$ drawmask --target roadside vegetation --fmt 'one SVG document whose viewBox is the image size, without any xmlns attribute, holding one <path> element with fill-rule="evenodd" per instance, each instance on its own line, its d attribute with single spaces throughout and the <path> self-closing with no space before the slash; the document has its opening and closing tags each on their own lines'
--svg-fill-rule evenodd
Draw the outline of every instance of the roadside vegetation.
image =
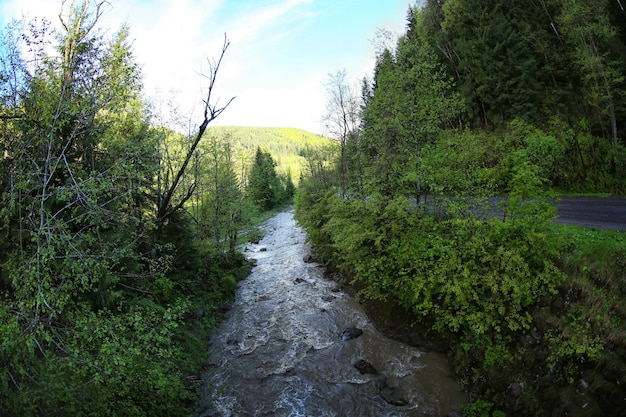
<svg viewBox="0 0 626 417">
<path fill-rule="evenodd" d="M 444 350 L 472 401 L 463 411 L 466 416 L 534 415 L 615 416 L 626 411 L 626 312 L 622 304 L 626 293 L 626 233 L 554 225 L 556 211 L 551 199 L 561 194 L 623 194 L 626 190 L 626 149 L 623 142 L 626 110 L 621 104 L 626 96 L 626 14 L 617 2 L 550 1 L 528 2 L 432 0 L 409 9 L 406 31 L 392 48 L 382 43 L 372 79 L 365 78 L 358 88 L 349 83 L 344 71 L 329 75 L 327 123 L 338 144 L 333 159 L 311 158 L 309 175 L 301 183 L 296 196 L 297 218 L 308 232 L 320 260 L 339 271 L 383 325 L 391 326 L 397 336 L 399 320 L 406 325 L 405 338 Z M 505 214 L 495 217 L 493 204 Z"/>
</svg>

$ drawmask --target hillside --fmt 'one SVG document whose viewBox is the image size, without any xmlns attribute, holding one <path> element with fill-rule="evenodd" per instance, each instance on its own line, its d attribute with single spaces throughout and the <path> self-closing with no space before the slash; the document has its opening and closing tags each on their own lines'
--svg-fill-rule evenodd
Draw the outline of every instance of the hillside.
<svg viewBox="0 0 626 417">
<path fill-rule="evenodd" d="M 209 129 L 210 133 L 219 137 L 230 137 L 237 151 L 243 151 L 253 155 L 258 147 L 270 153 L 277 164 L 276 171 L 280 174 L 291 173 L 293 181 L 297 184 L 306 164 L 304 156 L 306 149 L 327 146 L 335 142 L 331 139 L 296 128 L 245 127 L 241 126 L 214 126 Z"/>
</svg>

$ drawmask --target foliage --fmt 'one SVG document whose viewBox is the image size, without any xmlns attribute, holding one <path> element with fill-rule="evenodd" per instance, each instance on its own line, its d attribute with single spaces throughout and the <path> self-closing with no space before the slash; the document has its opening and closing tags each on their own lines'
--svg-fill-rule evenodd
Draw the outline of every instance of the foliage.
<svg viewBox="0 0 626 417">
<path fill-rule="evenodd" d="M 498 333 L 528 329 L 530 322 L 529 308 L 544 294 L 554 293 L 562 278 L 553 262 L 555 254 L 546 234 L 546 220 L 531 214 L 519 215 L 505 221 L 456 218 L 440 221 L 424 213 L 415 212 L 405 199 L 360 201 L 356 200 L 342 201 L 334 197 L 321 200 L 329 212 L 321 230 L 328 238 L 339 267 L 349 273 L 355 281 L 363 284 L 362 297 L 384 298 L 391 296 L 422 317 L 432 319 L 437 330 L 456 333 L 470 342 L 477 335 Z"/>
<path fill-rule="evenodd" d="M 463 415 L 466 417 L 504 417 L 507 415 L 501 411 L 497 410 L 493 410 L 494 404 L 487 401 L 482 400 L 478 400 L 467 405 L 462 408 Z"/>
<path fill-rule="evenodd" d="M 37 360 L 38 349 L 36 335 L 24 339 L 27 355 L 14 356 L 9 371 L 11 382 L 20 386 L 20 394 L 2 398 L 6 410 L 20 411 L 20 415 L 38 415 L 43 410 L 53 411 L 59 415 L 110 415 L 110 413 L 130 415 L 149 415 L 155 413 L 167 415 L 176 415 L 181 402 L 190 399 L 180 370 L 172 369 L 172 361 L 182 353 L 170 345 L 178 324 L 180 311 L 164 310 L 153 305 L 135 306 L 128 313 L 113 315 L 105 311 L 95 312 L 81 311 L 73 317 L 74 334 L 64 335 L 63 356 L 44 351 L 38 352 L 46 355 L 47 361 Z M 27 383 L 28 378 L 34 379 L 38 384 Z M 3 336 L 17 336 L 3 332 Z"/>
<path fill-rule="evenodd" d="M 406 35 L 401 38 L 395 51 L 387 52 L 400 63 L 408 61 L 401 56 L 408 52 L 413 63 L 410 67 L 400 66 L 401 76 L 408 80 L 412 71 L 421 67 L 439 65 L 452 80 L 449 98 L 456 94 L 461 107 L 449 106 L 447 116 L 459 115 L 458 126 L 497 132 L 505 145 L 510 133 L 517 134 L 520 124 L 527 123 L 524 142 L 517 141 L 499 160 L 530 158 L 545 171 L 544 176 L 552 185 L 563 189 L 590 190 L 594 188 L 619 192 L 624 187 L 623 136 L 625 107 L 621 104 L 626 93 L 626 49 L 620 40 L 624 35 L 623 21 L 626 12 L 612 1 L 601 1 L 591 5 L 586 2 L 552 0 L 539 2 L 486 0 L 449 1 L 427 1 L 420 7 L 411 8 Z M 379 56 L 378 68 L 383 68 L 388 59 L 385 52 Z M 437 107 L 431 104 L 415 107 L 413 113 L 425 108 L 431 111 Z M 419 55 L 424 45 L 434 48 L 432 53 Z M 395 93 L 396 99 L 403 100 L 403 95 Z M 376 111 L 381 119 L 384 112 Z"/>
<path fill-rule="evenodd" d="M 243 191 L 235 170 L 235 156 L 229 137 L 221 138 L 211 134 L 206 142 L 200 148 L 201 153 L 197 153 L 195 170 L 199 178 L 196 195 L 192 202 L 191 210 L 199 226 L 199 233 L 202 238 L 211 240 L 217 253 L 229 252 L 234 254 L 238 240 L 238 231 L 247 225 L 246 212 Z"/>
<path fill-rule="evenodd" d="M 247 192 L 252 202 L 260 209 L 265 211 L 270 210 L 291 197 L 287 195 L 286 187 L 282 184 L 275 171 L 275 162 L 270 154 L 258 148 L 256 154 L 255 161 L 251 169 Z M 289 188 L 293 191 L 293 185 Z"/>
<path fill-rule="evenodd" d="M 142 100 L 141 75 L 130 48 L 129 29 L 124 26 L 110 39 L 105 39 L 96 29 L 105 2 L 62 2 L 66 9 L 61 15 L 64 31 L 54 34 L 48 22 L 33 21 L 28 27 L 15 23 L 3 35 L 0 80 L 0 339 L 0 359 L 4 371 L 0 376 L 0 401 L 3 415 L 46 415 L 189 415 L 200 388 L 198 374 L 206 359 L 205 340 L 217 317 L 213 307 L 233 296 L 234 282 L 246 274 L 246 263 L 238 253 L 219 254 L 196 237 L 192 218 L 184 209 L 199 183 L 192 160 L 205 126 L 224 109 L 206 102 L 206 118 L 195 140 L 151 126 L 150 113 Z M 203 190 L 216 217 L 204 219 L 229 238 L 238 222 L 225 222 L 241 193 L 225 153 L 217 144 L 213 149 L 214 163 L 205 165 L 217 188 Z M 209 197 L 219 195 L 231 204 L 218 204 Z M 60 41 L 53 49 L 52 34 Z"/>
<path fill-rule="evenodd" d="M 319 255 L 336 267 L 355 285 L 361 298 L 397 302 L 413 311 L 413 318 L 447 336 L 454 365 L 469 391 L 481 398 L 465 410 L 480 415 L 501 415 L 502 410 L 540 415 L 552 409 L 568 413 L 588 401 L 596 415 L 615 414 L 615 403 L 597 404 L 597 396 L 620 392 L 609 379 L 625 367 L 623 353 L 625 311 L 621 301 L 626 288 L 623 284 L 625 247 L 623 232 L 607 232 L 552 225 L 555 210 L 544 200 L 527 200 L 528 193 L 537 195 L 536 170 L 525 167 L 517 172 L 511 182 L 512 191 L 504 219 L 477 219 L 467 210 L 461 214 L 438 218 L 405 198 L 390 200 L 372 196 L 364 199 L 342 198 L 331 189 L 325 193 L 304 181 L 297 194 L 298 221 L 307 229 Z M 516 396 L 510 396 L 510 387 L 519 387 Z M 584 387 L 594 384 L 601 391 L 595 392 Z M 567 399 L 576 391 L 576 405 Z"/>
<path fill-rule="evenodd" d="M 247 174 L 239 175 L 242 170 L 248 172 L 256 153 L 257 148 L 268 151 L 276 163 L 276 171 L 279 176 L 286 176 L 290 175 L 297 186 L 301 175 L 305 173 L 307 164 L 306 159 L 307 150 L 322 148 L 331 143 L 331 139 L 302 130 L 293 128 L 281 128 L 230 126 L 213 126 L 208 130 L 213 136 L 230 138 L 233 148 L 235 161 L 245 161 L 244 165 L 237 163 L 239 179 L 244 186 L 247 184 Z"/>
<path fill-rule="evenodd" d="M 476 197 L 490 197 L 495 194 L 500 184 L 505 181 L 502 164 L 499 156 L 503 154 L 496 144 L 497 137 L 484 132 L 463 132 L 449 131 L 442 134 L 436 143 L 425 145 L 422 150 L 420 172 L 424 187 L 424 191 L 434 196 L 464 195 Z"/>
<path fill-rule="evenodd" d="M 624 256 L 626 252 L 626 237 L 623 232 L 591 230 L 576 226 L 554 226 L 555 231 L 562 240 L 561 266 L 571 278 L 560 290 L 563 301 L 555 303 L 554 307 L 562 310 L 558 328 L 548 330 L 548 340 L 552 348 L 548 363 L 563 380 L 570 381 L 580 376 L 581 370 L 588 366 L 625 366 L 623 358 L 617 359 L 606 353 L 621 349 L 617 347 L 626 336 L 626 311 L 623 307 L 623 297 L 626 291 L 623 278 L 626 271 Z M 601 380 L 604 375 L 595 375 L 596 379 Z"/>
<path fill-rule="evenodd" d="M 363 81 L 361 124 L 333 154 L 310 158 L 309 176 L 302 180 L 295 198 L 299 222 L 305 227 L 319 255 L 342 271 L 364 298 L 401 304 L 413 313 L 413 319 L 446 337 L 455 368 L 476 399 L 464 412 L 469 415 L 501 415 L 501 409 L 520 415 L 575 414 L 582 410 L 590 415 L 618 414 L 624 390 L 609 379 L 623 371 L 624 310 L 619 301 L 623 294 L 623 247 L 621 234 L 615 248 L 598 246 L 554 229 L 554 191 L 623 193 L 626 182 L 623 139 L 626 85 L 625 12 L 616 2 L 470 0 L 430 0 L 409 8 L 407 28 L 395 45 L 379 49 L 372 79 Z"/>
<path fill-rule="evenodd" d="M 346 80 L 346 69 L 330 74 L 326 86 L 326 94 L 327 98 L 326 113 L 324 117 L 324 124 L 327 131 L 333 138 L 339 142 L 340 152 L 338 164 L 341 191 L 344 193 L 355 186 L 350 184 L 352 180 L 349 170 L 347 156 L 347 147 L 349 142 L 358 142 L 358 136 L 357 132 L 360 121 L 359 118 L 359 102 L 354 88 Z"/>
</svg>

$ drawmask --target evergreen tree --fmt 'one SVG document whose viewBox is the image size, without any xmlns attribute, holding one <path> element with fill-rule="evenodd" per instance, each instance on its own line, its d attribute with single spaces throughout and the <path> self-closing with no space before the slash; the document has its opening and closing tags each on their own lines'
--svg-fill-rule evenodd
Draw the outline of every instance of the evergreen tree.
<svg viewBox="0 0 626 417">
<path fill-rule="evenodd" d="M 2 404 L 9 414 L 47 413 L 82 414 L 72 392 L 81 392 L 81 385 L 96 381 L 91 387 L 94 397 L 106 401 L 100 384 L 112 384 L 116 378 L 102 370 L 98 363 L 107 362 L 106 353 L 99 352 L 101 339 L 86 343 L 87 336 L 114 323 L 113 314 L 122 314 L 127 307 L 123 301 L 136 296 L 137 278 L 142 277 L 143 260 L 139 246 L 149 228 L 140 218 L 148 205 L 143 197 L 152 176 L 154 149 L 139 99 L 140 87 L 138 69 L 128 48 L 127 32 L 124 28 L 107 44 L 93 29 L 101 13 L 102 3 L 84 2 L 76 7 L 72 2 L 62 21 L 66 30 L 56 56 L 47 54 L 44 49 L 36 51 L 38 58 L 27 70 L 16 90 L 15 107 L 2 110 L 14 112 L 15 118 L 6 123 L 4 140 L 11 143 L 3 157 L 7 171 L 3 172 L 6 191 L 2 195 L 2 221 L 6 251 L 2 269 L 8 283 L 8 292 L 3 296 L 1 338 L 13 342 L 0 344 L 1 356 L 12 360 L 4 364 L 7 373 L 2 375 Z M 45 33 L 42 29 L 31 43 L 43 43 Z M 65 385 L 66 393 L 60 393 L 53 387 Z"/>
<path fill-rule="evenodd" d="M 405 151 L 408 145 L 406 141 L 407 133 L 404 129 L 402 115 L 407 93 L 405 79 L 396 66 L 395 58 L 390 50 L 385 50 L 378 59 L 374 79 L 373 93 L 369 104 L 365 109 L 363 115 L 364 121 L 363 140 L 366 165 L 364 169 L 366 178 L 366 194 L 377 192 L 385 196 L 391 196 L 402 192 L 407 187 L 404 179 L 405 169 L 409 166 L 408 159 L 409 155 Z"/>
<path fill-rule="evenodd" d="M 273 208 L 280 202 L 279 198 L 282 192 L 282 186 L 275 170 L 276 164 L 269 153 L 257 148 L 255 159 L 254 163 L 250 172 L 248 188 L 248 194 L 254 204 L 259 208 L 263 210 L 268 210 Z"/>
<path fill-rule="evenodd" d="M 421 193 L 420 168 L 420 153 L 423 146 L 436 140 L 439 133 L 447 126 L 454 126 L 460 111 L 460 100 L 453 90 L 453 84 L 444 67 L 438 63 L 433 48 L 418 35 L 417 28 L 421 22 L 419 12 L 411 10 L 411 24 L 406 36 L 400 37 L 395 52 L 387 50 L 378 58 L 374 80 L 374 87 L 363 112 L 363 125 L 362 140 L 368 166 L 365 170 L 368 180 L 374 191 L 386 196 L 405 195 L 415 195 L 418 201 Z"/>
<path fill-rule="evenodd" d="M 538 105 L 538 87 L 536 79 L 536 63 L 525 41 L 516 30 L 506 12 L 512 5 L 510 1 L 492 0 L 477 0 L 465 1 L 449 0 L 442 6 L 445 17 L 442 27 L 453 48 L 453 62 L 462 94 L 472 101 L 471 113 L 475 120 L 486 125 L 500 124 L 515 117 L 533 118 Z"/>
<path fill-rule="evenodd" d="M 153 182 L 159 155 L 157 143 L 141 99 L 141 75 L 133 57 L 125 26 L 108 42 L 95 29 L 105 2 L 84 1 L 79 4 L 68 2 L 61 16 L 64 29 L 57 50 L 48 49 L 49 35 L 46 25 L 5 39 L 26 41 L 36 59 L 21 59 L 18 52 L 28 50 L 18 44 L 4 62 L 3 74 L 16 75 L 0 78 L 3 100 L 0 106 L 1 121 L 0 144 L 2 151 L 0 208 L 2 302 L 0 306 L 0 354 L 5 372 L 0 375 L 0 400 L 5 414 L 26 416 L 47 414 L 72 415 L 179 415 L 190 397 L 182 373 L 182 348 L 174 338 L 186 303 L 170 296 L 174 285 L 166 273 L 174 263 L 172 244 L 161 244 L 153 252 L 154 218 Z"/>
<path fill-rule="evenodd" d="M 579 75 L 584 91 L 584 101 L 588 108 L 591 115 L 590 119 L 596 121 L 599 128 L 599 134 L 610 139 L 615 147 L 620 143 L 620 137 L 618 129 L 618 103 L 626 96 L 626 92 L 624 88 L 626 65 L 623 60 L 625 56 L 623 47 L 619 50 L 615 50 L 613 45 L 620 43 L 619 33 L 611 23 L 609 0 L 591 2 L 585 1 L 572 0 L 564 2 L 556 20 L 560 27 L 563 40 L 568 46 L 573 65 L 572 69 Z"/>
<path fill-rule="evenodd" d="M 295 195 L 296 189 L 295 185 L 293 182 L 291 172 L 290 170 L 285 177 L 284 180 L 284 187 L 286 198 L 285 197 L 286 200 L 291 199 Z"/>
</svg>

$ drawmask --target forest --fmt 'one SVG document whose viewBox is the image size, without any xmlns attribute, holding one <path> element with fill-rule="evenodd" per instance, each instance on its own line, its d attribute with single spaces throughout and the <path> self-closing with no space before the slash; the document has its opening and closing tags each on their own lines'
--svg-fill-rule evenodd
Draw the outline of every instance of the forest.
<svg viewBox="0 0 626 417">
<path fill-rule="evenodd" d="M 318 259 L 339 272 L 380 321 L 405 323 L 399 333 L 413 331 L 426 345 L 444 351 L 472 401 L 462 410 L 465 416 L 618 416 L 626 412 L 624 376 L 626 372 L 626 234 L 554 224 L 558 196 L 584 193 L 623 195 L 626 190 L 626 11 L 621 0 L 426 0 L 409 7 L 405 32 L 391 46 L 382 40 L 372 77 L 353 85 L 343 70 L 328 76 L 328 126 L 339 145 L 332 164 L 309 163 L 314 168 L 300 185 L 296 197 L 297 218 L 314 242 Z M 496 203 L 504 215 L 494 216 Z"/>
<path fill-rule="evenodd" d="M 427 0 L 409 7 L 406 30 L 393 44 L 379 49 L 373 75 L 354 87 L 342 71 L 329 75 L 326 126 L 334 142 L 293 129 L 220 128 L 211 125 L 230 104 L 213 96 L 222 58 L 228 59 L 228 38 L 208 70 L 203 114 L 190 132 L 174 129 L 144 96 L 141 70 L 134 57 L 127 25 L 108 38 L 97 28 L 104 1 L 65 2 L 60 30 L 45 20 L 15 21 L 1 31 L 0 46 L 0 400 L 2 416 L 180 416 L 193 414 L 206 361 L 208 335 L 250 267 L 237 249 L 240 242 L 260 238 L 254 224 L 266 213 L 295 200 L 298 219 L 315 246 L 316 256 L 331 270 L 338 270 L 375 317 L 390 318 L 418 333 L 426 345 L 444 351 L 472 401 L 463 410 L 465 417 L 515 415 L 617 416 L 624 412 L 626 361 L 626 233 L 555 225 L 555 199 L 564 194 L 595 193 L 622 195 L 626 192 L 626 15 L 623 0 Z M 491 216 L 493 201 L 500 201 L 503 217 Z"/>
<path fill-rule="evenodd" d="M 258 147 L 270 153 L 276 163 L 276 170 L 277 174 L 291 177 L 296 186 L 299 182 L 300 178 L 308 172 L 307 167 L 308 161 L 305 157 L 308 152 L 320 152 L 324 149 L 331 148 L 337 144 L 328 138 L 299 129 L 283 127 L 279 128 L 236 126 L 214 126 L 209 129 L 211 133 L 218 137 L 227 138 L 235 145 L 235 154 L 239 153 L 251 155 Z"/>
<path fill-rule="evenodd" d="M 261 130 L 243 129 L 255 142 L 233 139 L 234 134 L 209 126 L 229 105 L 218 106 L 212 91 L 230 42 L 225 37 L 222 52 L 210 62 L 204 112 L 193 132 L 180 133 L 143 94 L 142 74 L 133 54 L 130 28 L 124 25 L 109 38 L 98 27 L 105 2 L 63 2 L 60 30 L 46 20 L 14 21 L 1 31 L 0 44 L 0 407 L 1 416 L 191 416 L 198 400 L 207 357 L 208 336 L 232 298 L 237 281 L 246 277 L 251 267 L 236 247 L 247 239 L 260 239 L 256 225 L 265 212 L 290 202 L 295 191 L 290 169 L 277 173 L 278 164 L 259 136 L 270 134 Z M 273 133 L 274 137 L 297 136 L 296 151 L 278 153 L 298 174 L 302 169 L 298 155 L 314 152 L 321 138 L 295 131 Z"/>
</svg>

